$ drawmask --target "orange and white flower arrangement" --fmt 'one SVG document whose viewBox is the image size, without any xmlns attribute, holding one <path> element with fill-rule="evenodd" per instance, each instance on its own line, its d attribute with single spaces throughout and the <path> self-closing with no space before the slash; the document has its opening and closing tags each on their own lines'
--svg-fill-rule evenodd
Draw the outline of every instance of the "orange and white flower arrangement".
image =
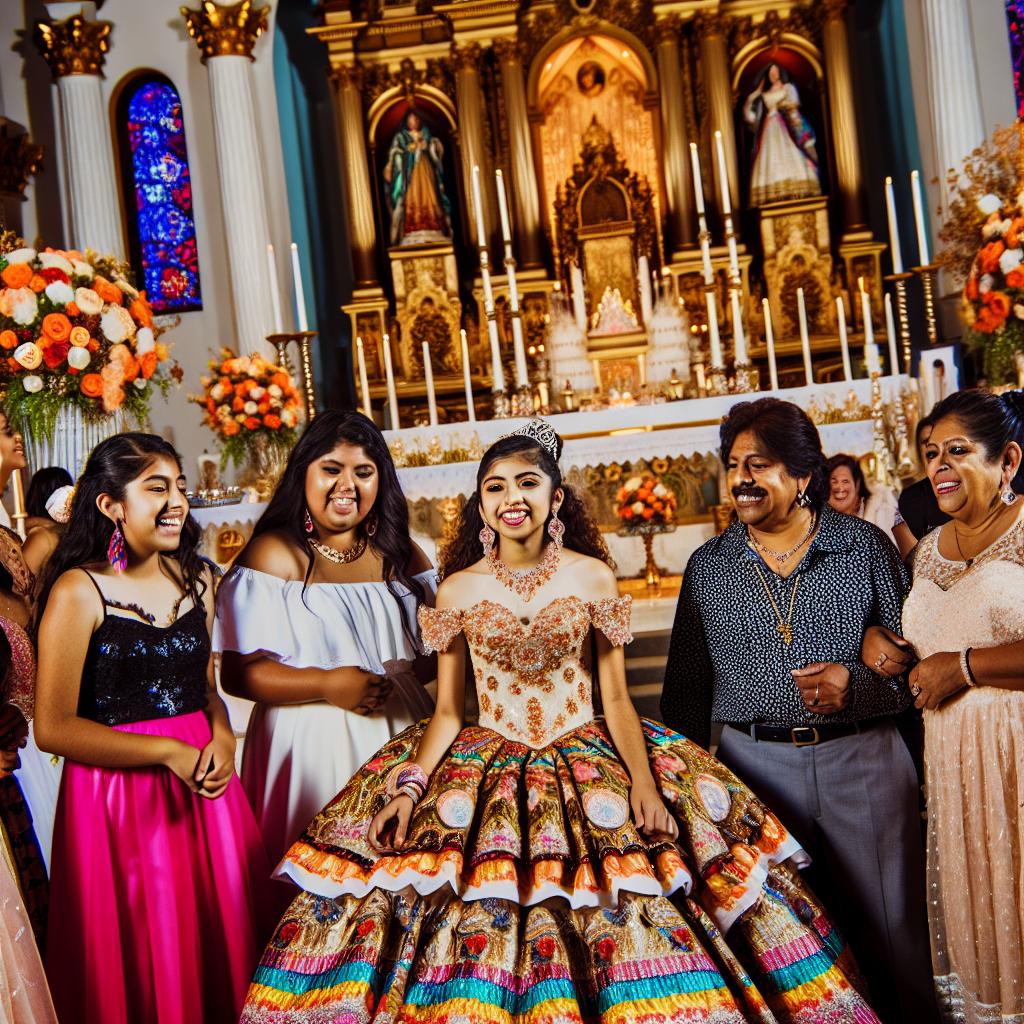
<svg viewBox="0 0 1024 1024">
<path fill-rule="evenodd" d="M 203 422 L 217 435 L 222 451 L 222 466 L 229 459 L 238 466 L 248 458 L 257 444 L 267 444 L 282 451 L 290 449 L 297 439 L 303 409 L 300 395 L 290 372 L 257 354 L 238 356 L 228 349 L 222 349 L 221 358 L 208 363 L 212 374 L 202 378 L 203 394 L 191 398 L 204 409 Z"/>
<path fill-rule="evenodd" d="M 59 410 L 75 404 L 87 419 L 97 420 L 121 410 L 141 425 L 147 421 L 153 388 L 165 392 L 173 379 L 180 380 L 180 368 L 170 364 L 167 346 L 160 341 L 148 300 L 127 279 L 127 268 L 113 258 L 69 250 L 43 250 L 23 246 L 0 252 L 0 385 L 6 393 L 5 406 L 15 429 L 27 428 L 37 436 L 51 437 Z"/>
<path fill-rule="evenodd" d="M 616 494 L 618 517 L 626 528 L 641 528 L 646 525 L 667 526 L 674 524 L 677 502 L 675 495 L 665 484 L 651 476 L 635 476 L 626 481 Z"/>
</svg>

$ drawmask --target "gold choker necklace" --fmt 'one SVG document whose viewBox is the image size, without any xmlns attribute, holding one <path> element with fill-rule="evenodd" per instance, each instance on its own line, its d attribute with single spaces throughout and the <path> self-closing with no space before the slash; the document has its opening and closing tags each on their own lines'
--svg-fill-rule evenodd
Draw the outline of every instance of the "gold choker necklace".
<svg viewBox="0 0 1024 1024">
<path fill-rule="evenodd" d="M 795 546 L 784 552 L 777 552 L 763 544 L 754 537 L 748 526 L 747 530 L 749 543 L 763 554 L 771 557 L 780 565 L 786 561 L 793 555 L 810 539 L 816 528 L 818 521 L 818 516 L 812 513 L 810 524 L 807 531 L 801 539 Z"/>
<path fill-rule="evenodd" d="M 552 578 L 558 567 L 560 560 L 560 545 L 549 541 L 542 557 L 536 566 L 527 570 L 513 570 L 498 557 L 496 547 L 492 547 L 487 553 L 486 559 L 488 567 L 497 580 L 503 585 L 514 592 L 525 601 L 529 602 L 536 591 Z"/>
<path fill-rule="evenodd" d="M 312 538 L 308 538 L 308 543 L 312 549 L 326 559 L 336 564 L 346 564 L 356 561 L 365 551 L 367 544 L 366 537 L 360 537 L 352 548 L 345 550 L 339 550 Z"/>
</svg>

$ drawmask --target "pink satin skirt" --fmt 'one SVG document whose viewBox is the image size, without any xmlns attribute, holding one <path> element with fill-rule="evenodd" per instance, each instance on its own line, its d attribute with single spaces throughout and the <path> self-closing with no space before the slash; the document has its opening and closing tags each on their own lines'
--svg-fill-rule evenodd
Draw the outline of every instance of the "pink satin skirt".
<svg viewBox="0 0 1024 1024">
<path fill-rule="evenodd" d="M 194 795 L 166 768 L 110 769 L 69 762 L 65 766 L 56 810 L 51 869 L 50 929 L 46 967 L 59 1019 L 89 1024 L 221 1024 L 237 1020 L 250 978 L 272 922 L 267 920 L 269 867 L 256 823 L 237 778 L 214 801 Z M 202 711 L 173 718 L 138 722 L 114 727 L 123 732 L 174 737 L 201 749 L 210 739 L 210 726 Z"/>
</svg>

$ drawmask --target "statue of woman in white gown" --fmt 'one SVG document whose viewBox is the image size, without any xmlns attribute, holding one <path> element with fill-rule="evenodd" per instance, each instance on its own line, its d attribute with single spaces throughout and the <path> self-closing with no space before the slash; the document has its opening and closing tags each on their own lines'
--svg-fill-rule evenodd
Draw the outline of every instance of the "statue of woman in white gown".
<svg viewBox="0 0 1024 1024">
<path fill-rule="evenodd" d="M 756 132 L 753 150 L 750 185 L 750 205 L 756 207 L 780 200 L 801 198 L 820 194 L 819 164 L 815 133 L 801 111 L 799 95 L 787 72 L 773 62 L 762 72 L 755 90 L 748 95 L 743 108 L 744 121 Z"/>
</svg>

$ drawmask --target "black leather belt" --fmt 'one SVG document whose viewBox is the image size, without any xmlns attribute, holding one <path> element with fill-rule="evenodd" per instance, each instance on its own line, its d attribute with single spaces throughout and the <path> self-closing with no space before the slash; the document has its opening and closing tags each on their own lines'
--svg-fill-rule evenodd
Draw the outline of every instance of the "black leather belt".
<svg viewBox="0 0 1024 1024">
<path fill-rule="evenodd" d="M 765 742 L 787 742 L 799 747 L 816 745 L 833 739 L 856 734 L 862 731 L 862 726 L 858 723 L 833 723 L 810 726 L 785 726 L 760 723 L 724 723 L 725 725 L 751 736 L 755 740 Z"/>
</svg>

